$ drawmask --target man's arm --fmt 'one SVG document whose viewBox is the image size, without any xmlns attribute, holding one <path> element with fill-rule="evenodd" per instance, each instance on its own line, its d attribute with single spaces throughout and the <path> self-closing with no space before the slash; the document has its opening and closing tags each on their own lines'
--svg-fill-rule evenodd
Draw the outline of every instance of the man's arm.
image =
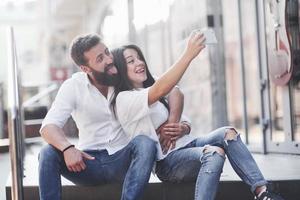
<svg viewBox="0 0 300 200">
<path fill-rule="evenodd" d="M 44 140 L 59 150 L 62 151 L 71 144 L 66 138 L 64 133 L 62 129 L 56 125 L 52 124 L 47 124 L 41 131 L 41 135 Z"/>
<path fill-rule="evenodd" d="M 168 123 L 177 123 L 179 122 L 183 111 L 184 103 L 184 96 L 182 92 L 180 90 L 177 86 L 173 88 L 168 97 L 169 111 Z"/>
<path fill-rule="evenodd" d="M 91 156 L 77 149 L 73 146 L 69 148 L 66 147 L 70 147 L 71 143 L 67 140 L 63 131 L 62 128 L 59 127 L 53 124 L 49 124 L 44 127 L 41 131 L 41 135 L 45 140 L 48 143 L 52 145 L 63 153 L 64 159 L 67 167 L 69 171 L 78 172 L 79 172 L 85 169 L 86 167 L 85 162 L 84 164 L 84 159 L 94 160 L 94 157 Z"/>
<path fill-rule="evenodd" d="M 66 138 L 64 132 L 62 128 L 71 114 L 71 113 L 75 108 L 76 103 L 75 102 L 76 96 L 74 92 L 75 91 L 74 86 L 74 82 L 66 80 L 62 85 L 58 92 L 54 102 L 53 103 L 43 122 L 42 127 L 40 131 L 41 135 L 45 141 L 63 153 L 64 159 L 67 167 L 69 171 L 78 172 L 84 170 L 86 166 L 82 159 L 92 159 L 94 158 L 70 145 L 72 145 Z"/>
<path fill-rule="evenodd" d="M 50 109 L 44 119 L 40 131 L 41 135 L 46 142 L 52 145 L 56 148 L 61 151 L 69 145 L 71 145 L 67 140 L 63 131 L 62 128 L 70 116 L 72 112 L 75 108 L 76 103 L 76 98 L 74 82 L 71 80 L 66 80 L 61 86 L 58 91 L 54 101 Z"/>
<path fill-rule="evenodd" d="M 163 131 L 164 126 L 170 123 L 178 123 L 180 120 L 182 114 L 184 103 L 184 96 L 182 92 L 180 91 L 179 87 L 174 87 L 169 94 L 167 98 L 168 98 L 169 110 L 169 116 L 167 122 L 159 128 L 158 132 L 160 135 L 160 143 L 162 147 L 163 152 L 167 152 L 170 148 L 174 148 L 176 144 L 176 140 L 172 139 L 172 137 L 171 135 L 167 135 L 165 131 Z"/>
</svg>

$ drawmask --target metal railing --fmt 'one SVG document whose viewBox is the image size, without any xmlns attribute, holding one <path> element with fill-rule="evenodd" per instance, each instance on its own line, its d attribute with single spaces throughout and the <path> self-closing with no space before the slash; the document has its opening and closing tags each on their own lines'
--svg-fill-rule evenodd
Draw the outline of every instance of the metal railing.
<svg viewBox="0 0 300 200">
<path fill-rule="evenodd" d="M 10 145 L 10 149 L 12 180 L 11 195 L 13 200 L 24 200 L 23 185 L 23 162 L 25 154 L 24 147 L 24 140 L 22 120 L 23 120 L 22 112 L 20 104 L 19 85 L 18 70 L 17 61 L 16 48 L 13 28 L 11 27 L 7 30 L 8 40 L 8 126 Z"/>
<path fill-rule="evenodd" d="M 3 85 L 4 84 L 0 83 L 0 139 L 3 139 L 4 137 L 4 105 L 3 101 L 4 103 L 3 98 Z"/>
<path fill-rule="evenodd" d="M 59 86 L 57 85 L 59 84 L 54 83 L 50 85 L 42 91 L 35 95 L 30 98 L 24 102 L 23 101 L 22 107 L 25 108 L 23 107 L 28 107 L 32 106 L 37 102 L 43 98 L 48 96 L 53 92 L 57 91 Z"/>
</svg>

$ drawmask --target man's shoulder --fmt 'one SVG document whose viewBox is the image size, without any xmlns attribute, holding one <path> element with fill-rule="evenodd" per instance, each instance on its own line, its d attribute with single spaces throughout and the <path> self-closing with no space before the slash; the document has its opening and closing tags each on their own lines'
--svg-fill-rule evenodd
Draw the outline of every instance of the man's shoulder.
<svg viewBox="0 0 300 200">
<path fill-rule="evenodd" d="M 72 75 L 68 80 L 77 81 L 86 81 L 87 79 L 87 74 L 83 72 L 77 72 L 73 74 Z"/>
<path fill-rule="evenodd" d="M 69 78 L 62 83 L 61 88 L 68 89 L 74 89 L 79 87 L 80 88 L 85 87 L 83 86 L 87 83 L 88 79 L 87 81 L 87 75 L 83 72 L 79 72 L 75 73 Z"/>
<path fill-rule="evenodd" d="M 71 84 L 80 83 L 82 84 L 86 82 L 87 81 L 87 77 L 86 73 L 82 72 L 77 72 L 73 74 L 71 74 L 73 75 L 69 78 L 65 80 L 63 84 Z"/>
</svg>

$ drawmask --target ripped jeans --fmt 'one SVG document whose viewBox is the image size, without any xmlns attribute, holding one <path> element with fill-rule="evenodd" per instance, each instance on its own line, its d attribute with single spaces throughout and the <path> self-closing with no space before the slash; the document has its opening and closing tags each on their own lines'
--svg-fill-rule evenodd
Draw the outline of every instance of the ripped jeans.
<svg viewBox="0 0 300 200">
<path fill-rule="evenodd" d="M 207 145 L 222 147 L 224 150 L 234 170 L 244 182 L 250 186 L 253 193 L 255 191 L 256 187 L 266 185 L 267 182 L 264 178 L 251 154 L 233 127 L 222 127 L 206 135 L 196 139 L 184 147 L 171 153 L 164 159 L 157 162 L 156 169 L 156 174 L 162 181 L 175 182 L 196 181 L 195 190 L 195 200 L 214 200 L 218 188 L 220 176 L 222 172 L 225 157 L 214 151 L 209 152 L 204 150 Z M 230 129 L 235 132 L 235 137 L 232 139 L 226 139 L 226 135 Z"/>
</svg>

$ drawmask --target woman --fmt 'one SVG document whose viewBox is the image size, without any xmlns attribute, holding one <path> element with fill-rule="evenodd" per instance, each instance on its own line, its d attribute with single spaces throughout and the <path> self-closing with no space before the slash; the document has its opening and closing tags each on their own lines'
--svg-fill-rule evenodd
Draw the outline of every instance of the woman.
<svg viewBox="0 0 300 200">
<path fill-rule="evenodd" d="M 205 137 L 193 139 L 190 135 L 185 135 L 190 131 L 182 129 L 182 133 L 176 141 L 176 147 L 163 155 L 156 131 L 168 118 L 168 105 L 164 97 L 175 85 L 180 79 L 191 62 L 201 51 L 205 47 L 203 35 L 199 33 L 193 33 L 190 37 L 186 48 L 179 60 L 163 75 L 155 81 L 149 71 L 143 55 L 140 49 L 134 45 L 128 45 L 113 51 L 114 61 L 121 77 L 121 81 L 119 85 L 115 87 L 115 93 L 111 102 L 112 108 L 121 124 L 126 134 L 132 138 L 139 134 L 145 134 L 157 141 L 158 155 L 158 161 L 156 167 L 156 173 L 161 180 L 175 182 L 196 180 L 195 193 L 195 199 L 207 200 L 214 199 L 217 191 L 220 175 L 222 171 L 226 153 L 234 169 L 242 179 L 246 183 L 251 186 L 252 192 L 260 199 L 278 200 L 283 199 L 278 196 L 266 191 L 266 186 L 267 182 L 262 175 L 250 153 L 242 142 L 237 132 L 231 127 L 225 127 L 218 129 Z M 184 121 L 183 116 L 181 121 Z"/>
<path fill-rule="evenodd" d="M 149 71 L 142 53 L 138 47 L 134 45 L 125 46 L 124 48 L 117 49 L 112 52 L 115 58 L 114 61 L 117 68 L 118 68 L 121 79 L 119 85 L 115 87 L 115 93 L 112 102 L 112 108 L 119 120 L 123 128 L 131 139 L 135 137 L 134 133 L 147 135 L 154 140 L 158 141 L 158 137 L 156 134 L 156 130 L 168 119 L 169 113 L 169 107 L 167 102 L 164 97 L 176 84 L 192 60 L 204 47 L 203 43 L 204 39 L 201 34 L 194 32 L 190 40 L 185 52 L 181 58 L 173 67 L 173 68 L 163 76 L 169 79 L 168 83 L 166 84 L 159 79 L 155 82 L 153 77 Z M 180 129 L 185 136 L 180 138 L 176 141 L 176 146 L 170 151 L 162 153 L 162 149 L 158 142 L 158 159 L 162 159 L 169 153 L 174 150 L 184 146 L 195 139 L 188 135 L 186 135 L 190 132 L 189 119 L 182 115 Z M 128 64 L 132 66 L 126 68 L 120 66 L 127 66 Z M 134 62 L 139 62 L 137 66 Z M 126 59 L 124 59 L 123 52 L 125 55 Z M 145 90 L 142 88 L 150 88 Z"/>
</svg>

